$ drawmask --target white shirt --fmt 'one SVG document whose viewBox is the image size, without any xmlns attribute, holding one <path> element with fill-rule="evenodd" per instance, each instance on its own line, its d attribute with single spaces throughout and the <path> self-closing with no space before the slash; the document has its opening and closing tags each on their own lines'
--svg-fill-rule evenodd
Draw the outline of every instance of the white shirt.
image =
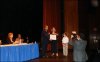
<svg viewBox="0 0 100 62">
<path fill-rule="evenodd" d="M 68 37 L 66 36 L 62 38 L 62 43 L 68 43 L 69 41 Z"/>
</svg>

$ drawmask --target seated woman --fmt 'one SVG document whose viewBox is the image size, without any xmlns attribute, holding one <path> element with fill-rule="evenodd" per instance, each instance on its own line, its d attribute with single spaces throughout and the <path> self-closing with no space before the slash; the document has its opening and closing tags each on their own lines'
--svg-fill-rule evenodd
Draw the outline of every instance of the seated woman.
<svg viewBox="0 0 100 62">
<path fill-rule="evenodd" d="M 13 34 L 14 33 L 10 32 L 9 31 L 7 39 L 5 43 L 6 44 L 13 44 L 14 40 L 13 42 Z"/>
<path fill-rule="evenodd" d="M 18 36 L 15 41 L 14 44 L 19 44 L 23 43 L 24 40 L 22 39 L 21 34 L 18 34 Z"/>
</svg>

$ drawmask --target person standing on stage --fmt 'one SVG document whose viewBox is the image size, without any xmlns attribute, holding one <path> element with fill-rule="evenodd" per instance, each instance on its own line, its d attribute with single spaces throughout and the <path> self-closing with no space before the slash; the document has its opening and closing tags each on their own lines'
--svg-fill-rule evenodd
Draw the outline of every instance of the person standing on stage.
<svg viewBox="0 0 100 62">
<path fill-rule="evenodd" d="M 51 34 L 49 35 L 55 35 L 56 37 L 55 41 L 54 39 L 52 39 L 54 40 L 50 39 L 51 43 L 51 47 L 52 55 L 50 56 L 54 56 L 55 53 L 57 57 L 58 55 L 58 50 L 57 43 L 58 43 L 57 39 L 58 33 L 57 35 L 56 30 L 54 26 L 51 30 Z"/>
<path fill-rule="evenodd" d="M 41 35 L 42 47 L 42 56 L 44 57 L 48 57 L 46 53 L 47 49 L 47 47 L 49 40 L 49 35 L 48 30 L 48 26 L 46 25 L 43 30 Z"/>
<path fill-rule="evenodd" d="M 73 46 L 73 61 L 76 62 L 86 62 L 88 58 L 85 50 L 87 43 L 84 39 L 83 41 L 84 35 L 82 34 L 78 34 L 77 37 L 77 41 L 76 39 L 73 43 L 73 41 L 69 41 L 69 44 Z"/>
<path fill-rule="evenodd" d="M 67 34 L 66 31 L 63 35 L 62 41 L 63 49 L 63 55 L 66 56 L 68 55 L 68 47 L 69 37 L 68 39 Z"/>
</svg>

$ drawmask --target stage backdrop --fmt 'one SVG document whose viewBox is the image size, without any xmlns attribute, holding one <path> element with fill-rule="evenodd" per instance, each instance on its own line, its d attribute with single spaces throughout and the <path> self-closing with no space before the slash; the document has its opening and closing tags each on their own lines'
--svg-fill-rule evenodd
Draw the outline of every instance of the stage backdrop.
<svg viewBox="0 0 100 62">
<path fill-rule="evenodd" d="M 74 30 L 78 32 L 78 0 L 64 0 L 64 20 L 65 24 L 64 22 L 65 26 L 65 30 L 67 33 L 69 38 L 70 38 L 72 30 L 73 31 Z M 71 48 L 70 45 L 69 48 Z"/>
<path fill-rule="evenodd" d="M 73 29 L 74 30 L 78 32 L 78 0 L 64 0 L 64 16 L 65 26 L 65 30 L 68 34 L 69 38 Z"/>
<path fill-rule="evenodd" d="M 43 27 L 46 25 L 50 26 L 49 27 L 49 32 L 53 26 L 54 27 L 56 28 L 58 33 L 60 32 L 61 20 L 61 0 L 43 0 Z"/>
</svg>

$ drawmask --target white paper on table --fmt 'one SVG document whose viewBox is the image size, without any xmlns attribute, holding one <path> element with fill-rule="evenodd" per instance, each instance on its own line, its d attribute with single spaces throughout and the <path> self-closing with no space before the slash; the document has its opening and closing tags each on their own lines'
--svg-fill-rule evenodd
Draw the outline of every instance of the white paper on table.
<svg viewBox="0 0 100 62">
<path fill-rule="evenodd" d="M 57 36 L 55 35 L 50 34 L 50 40 L 57 40 Z"/>
</svg>

